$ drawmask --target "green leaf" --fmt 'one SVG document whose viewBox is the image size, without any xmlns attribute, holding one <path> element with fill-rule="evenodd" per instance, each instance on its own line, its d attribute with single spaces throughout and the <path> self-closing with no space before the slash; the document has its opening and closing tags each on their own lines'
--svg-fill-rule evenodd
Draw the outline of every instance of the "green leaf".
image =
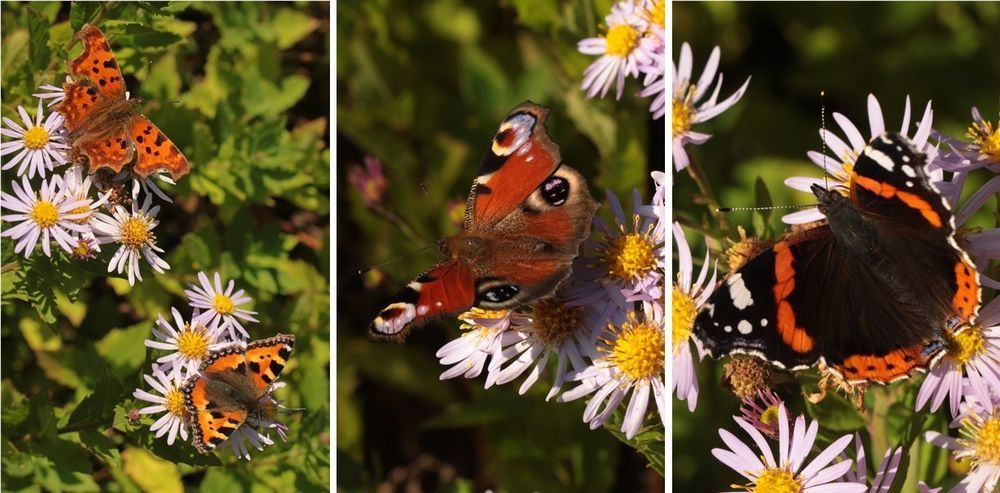
<svg viewBox="0 0 1000 493">
<path fill-rule="evenodd" d="M 71 4 L 70 15 L 70 23 L 74 32 L 80 31 L 84 25 L 90 22 L 94 17 L 98 11 L 104 8 L 103 2 L 76 2 Z"/>
<path fill-rule="evenodd" d="M 144 340 L 151 337 L 151 330 L 154 322 L 150 320 L 124 328 L 109 330 L 105 336 L 94 345 L 98 353 L 102 356 L 119 378 L 127 378 L 138 370 L 145 359 Z M 168 313 L 167 318 L 172 321 Z"/>
<path fill-rule="evenodd" d="M 272 29 L 275 35 L 275 41 L 279 49 L 286 49 L 291 47 L 296 43 L 317 29 L 320 25 L 320 21 L 300 11 L 286 8 L 283 8 L 278 10 L 273 19 L 272 24 Z"/>
<path fill-rule="evenodd" d="M 162 48 L 181 41 L 181 37 L 174 33 L 155 29 L 147 25 L 126 21 L 115 21 L 106 21 L 104 33 L 110 37 L 114 35 L 117 42 L 120 37 L 123 42 L 127 42 L 130 47 L 135 49 L 150 48 Z"/>
<path fill-rule="evenodd" d="M 122 453 L 125 474 L 145 491 L 155 491 L 165 493 L 180 493 L 184 491 L 177 465 L 169 461 L 158 458 L 145 450 L 134 447 L 127 447 Z"/>
<path fill-rule="evenodd" d="M 518 13 L 518 20 L 525 25 L 532 29 L 541 31 L 555 27 L 561 22 L 560 13 L 558 9 L 560 4 L 556 2 L 548 2 L 532 0 L 512 0 L 511 3 Z"/>
<path fill-rule="evenodd" d="M 104 365 L 94 391 L 82 400 L 77 406 L 66 423 L 60 431 L 61 433 L 84 430 L 97 426 L 106 426 L 113 422 L 116 404 L 125 396 L 127 390 L 108 365 Z"/>
<path fill-rule="evenodd" d="M 50 23 L 46 17 L 38 13 L 33 8 L 27 8 L 28 20 L 28 28 L 30 36 L 29 43 L 29 57 L 28 62 L 32 67 L 35 72 L 40 72 L 46 68 L 50 61 L 50 51 L 48 43 Z"/>
</svg>

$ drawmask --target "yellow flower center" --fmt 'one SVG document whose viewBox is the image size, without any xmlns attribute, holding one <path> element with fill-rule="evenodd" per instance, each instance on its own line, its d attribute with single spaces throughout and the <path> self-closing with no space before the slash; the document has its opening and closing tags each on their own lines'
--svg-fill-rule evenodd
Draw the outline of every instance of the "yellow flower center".
<svg viewBox="0 0 1000 493">
<path fill-rule="evenodd" d="M 209 342 L 206 336 L 206 328 L 198 325 L 192 328 L 189 324 L 185 323 L 184 327 L 177 337 L 177 347 L 182 356 L 188 359 L 195 360 L 203 359 L 208 353 L 209 347 Z"/>
<path fill-rule="evenodd" d="M 176 388 L 171 388 L 165 397 L 164 405 L 169 413 L 179 417 L 185 417 L 186 413 L 184 402 L 184 395 L 182 391 Z"/>
<path fill-rule="evenodd" d="M 690 338 L 697 313 L 695 302 L 692 297 L 682 292 L 679 287 L 675 285 L 672 292 L 672 343 L 674 355 L 678 354 L 680 348 Z"/>
<path fill-rule="evenodd" d="M 568 306 L 552 298 L 546 298 L 535 303 L 533 308 L 531 330 L 532 334 L 547 347 L 554 349 L 559 347 L 563 341 L 580 327 L 583 316 L 583 307 L 574 307 Z"/>
<path fill-rule="evenodd" d="M 148 224 L 146 220 L 140 216 L 131 216 L 123 222 L 120 229 L 121 243 L 124 245 L 133 249 L 137 249 L 145 245 L 148 240 L 150 240 L 151 236 L 148 230 Z"/>
<path fill-rule="evenodd" d="M 33 207 L 30 213 L 31 219 L 42 229 L 50 227 L 56 224 L 59 219 L 59 212 L 55 204 L 50 201 L 39 200 Z"/>
<path fill-rule="evenodd" d="M 689 84 L 687 88 L 680 96 L 675 92 L 672 108 L 672 120 L 673 134 L 675 138 L 686 133 L 690 130 L 693 119 L 696 113 L 692 100 L 694 94 L 695 86 Z"/>
<path fill-rule="evenodd" d="M 985 351 L 985 341 L 982 335 L 981 329 L 977 326 L 972 326 L 956 334 L 950 334 L 946 333 L 946 338 L 948 342 L 948 357 L 955 361 L 960 365 L 966 365 L 969 360 Z"/>
<path fill-rule="evenodd" d="M 24 146 L 32 150 L 38 150 L 44 148 L 49 141 L 49 135 L 43 126 L 33 126 L 27 130 L 23 137 Z"/>
<path fill-rule="evenodd" d="M 89 242 L 84 240 L 80 240 L 75 247 L 72 248 L 71 254 L 76 257 L 81 258 L 85 258 L 89 256 L 91 252 L 91 248 Z"/>
<path fill-rule="evenodd" d="M 654 246 L 647 235 L 639 233 L 625 233 L 622 227 L 622 234 L 610 242 L 605 251 L 604 262 L 611 274 L 621 279 L 634 279 L 656 268 L 656 259 L 654 253 Z"/>
<path fill-rule="evenodd" d="M 802 483 L 795 478 L 791 471 L 784 469 L 767 469 L 757 478 L 756 483 L 752 488 L 747 490 L 756 493 L 799 493 L 802 489 Z"/>
<path fill-rule="evenodd" d="M 962 433 L 966 437 L 958 439 L 961 443 L 975 453 L 971 457 L 973 466 L 980 464 L 988 464 L 995 467 L 1000 465 L 1000 414 L 995 412 L 991 415 L 986 417 L 968 417 L 964 419 Z"/>
<path fill-rule="evenodd" d="M 968 136 L 975 144 L 979 146 L 979 151 L 982 157 L 989 158 L 995 160 L 1000 160 L 1000 124 L 995 130 L 991 122 L 984 120 L 980 122 L 973 122 L 973 127 L 968 130 Z"/>
<path fill-rule="evenodd" d="M 775 425 L 778 421 L 778 406 L 774 405 L 769 406 L 761 413 L 760 420 L 763 425 L 770 426 Z"/>
<path fill-rule="evenodd" d="M 215 295 L 213 302 L 213 308 L 219 313 L 223 315 L 227 315 L 233 313 L 234 309 L 234 305 L 233 300 L 229 297 L 221 293 Z"/>
<path fill-rule="evenodd" d="M 73 221 L 79 224 L 84 224 L 88 222 L 92 211 L 89 206 L 85 204 L 73 209 L 69 211 L 68 215 L 79 214 L 85 214 L 79 218 Z"/>
<path fill-rule="evenodd" d="M 629 314 L 629 320 L 625 322 L 617 332 L 617 339 L 611 343 L 609 358 L 618 369 L 632 381 L 656 378 L 660 378 L 663 373 L 665 352 L 664 348 L 665 338 L 663 330 L 651 324 L 637 321 L 634 314 Z"/>
<path fill-rule="evenodd" d="M 637 45 L 640 38 L 640 34 L 633 26 L 626 24 L 621 24 L 611 27 L 606 36 L 606 54 L 621 57 L 625 57 L 632 53 Z"/>
</svg>

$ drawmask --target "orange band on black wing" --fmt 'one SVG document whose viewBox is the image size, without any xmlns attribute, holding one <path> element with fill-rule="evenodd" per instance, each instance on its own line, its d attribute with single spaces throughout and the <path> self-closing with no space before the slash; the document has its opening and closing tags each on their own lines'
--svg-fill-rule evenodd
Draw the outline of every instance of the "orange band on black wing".
<svg viewBox="0 0 1000 493">
<path fill-rule="evenodd" d="M 793 264 L 794 257 L 787 241 L 782 241 L 775 244 L 773 248 L 775 255 L 775 275 L 776 283 L 773 289 L 774 296 L 777 307 L 777 330 L 783 342 L 794 351 L 800 354 L 806 354 L 813 350 L 815 346 L 813 338 L 808 335 L 804 328 L 797 326 L 794 310 L 788 299 L 795 289 L 795 272 Z"/>
<path fill-rule="evenodd" d="M 979 276 L 977 270 L 963 259 L 956 263 L 955 268 L 955 273 L 957 290 L 953 298 L 952 304 L 961 322 L 970 322 L 977 316 L 980 303 L 980 289 Z"/>
<path fill-rule="evenodd" d="M 899 190 L 887 183 L 880 182 L 864 176 L 855 174 L 852 178 L 853 183 L 874 193 L 884 198 L 890 199 L 894 197 L 899 199 L 908 206 L 919 211 L 922 216 L 934 227 L 939 228 L 944 224 L 941 217 L 931 204 L 916 194 L 909 192 Z"/>
<path fill-rule="evenodd" d="M 901 348 L 890 352 L 884 355 L 856 355 L 845 358 L 843 362 L 834 365 L 834 369 L 842 374 L 845 380 L 851 383 L 866 381 L 872 381 L 885 384 L 907 377 L 916 368 L 924 368 L 934 357 L 925 353 L 923 345 L 907 348 Z"/>
<path fill-rule="evenodd" d="M 290 355 L 294 348 L 295 336 L 280 334 L 267 339 L 254 341 L 248 345 L 245 353 L 247 370 L 258 390 L 262 392 L 270 386 L 278 377 L 285 366 Z"/>
</svg>

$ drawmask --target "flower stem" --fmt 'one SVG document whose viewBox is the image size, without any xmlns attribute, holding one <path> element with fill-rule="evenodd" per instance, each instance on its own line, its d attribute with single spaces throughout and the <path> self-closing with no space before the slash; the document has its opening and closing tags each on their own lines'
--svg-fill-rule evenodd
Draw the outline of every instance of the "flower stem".
<svg viewBox="0 0 1000 493">
<path fill-rule="evenodd" d="M 717 221 L 721 230 L 729 237 L 733 233 L 724 213 L 719 210 L 719 204 L 708 180 L 700 166 L 693 157 L 689 157 L 689 164 L 687 168 L 689 174 L 698 186 L 704 201 L 709 210 L 709 212 Z"/>
</svg>

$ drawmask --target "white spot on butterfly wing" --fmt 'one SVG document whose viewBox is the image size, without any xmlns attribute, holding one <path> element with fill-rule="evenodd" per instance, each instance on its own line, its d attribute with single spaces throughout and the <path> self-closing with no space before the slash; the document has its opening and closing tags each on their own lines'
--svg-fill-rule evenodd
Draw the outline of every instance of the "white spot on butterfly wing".
<svg viewBox="0 0 1000 493">
<path fill-rule="evenodd" d="M 732 332 L 732 327 L 728 325 L 727 325 L 723 327 L 723 330 L 727 333 Z"/>
<path fill-rule="evenodd" d="M 912 178 L 916 176 L 916 172 L 913 166 L 912 166 L 905 164 L 900 167 L 905 175 Z"/>
<path fill-rule="evenodd" d="M 746 335 L 751 333 L 753 327 L 751 323 L 746 320 L 741 320 L 737 326 L 737 330 L 742 334 Z"/>
<path fill-rule="evenodd" d="M 726 283 L 730 289 L 730 296 L 734 306 L 739 310 L 743 310 L 749 306 L 753 305 L 754 301 L 750 292 L 747 288 L 740 273 L 736 273 L 727 280 Z"/>
<path fill-rule="evenodd" d="M 527 113 L 519 113 L 512 116 L 502 123 L 497 133 L 498 136 L 505 132 L 509 132 L 505 139 L 509 139 L 512 133 L 513 139 L 509 145 L 503 145 L 494 138 L 491 149 L 494 154 L 498 156 L 509 156 L 520 148 L 530 137 L 532 128 L 536 122 L 536 118 L 532 115 Z"/>
<path fill-rule="evenodd" d="M 760 324 L 762 327 L 766 327 L 768 325 L 768 321 L 766 318 L 762 318 L 760 322 Z"/>
<path fill-rule="evenodd" d="M 866 147 L 862 153 L 874 161 L 874 162 L 887 171 L 892 172 L 895 166 L 895 164 L 889 156 L 882 152 L 871 147 Z"/>
<path fill-rule="evenodd" d="M 913 187 L 914 185 L 914 183 L 912 181 L 908 180 L 905 183 L 905 185 L 908 187 Z"/>
<path fill-rule="evenodd" d="M 380 315 L 374 320 L 373 324 L 376 331 L 380 333 L 392 335 L 396 334 L 402 331 L 404 327 L 410 323 L 416 318 L 417 310 L 413 304 L 409 303 L 394 303 L 387 306 L 382 312 L 389 310 L 398 309 L 402 310 L 400 313 L 387 320 Z M 427 307 L 420 307 L 426 309 Z"/>
</svg>

